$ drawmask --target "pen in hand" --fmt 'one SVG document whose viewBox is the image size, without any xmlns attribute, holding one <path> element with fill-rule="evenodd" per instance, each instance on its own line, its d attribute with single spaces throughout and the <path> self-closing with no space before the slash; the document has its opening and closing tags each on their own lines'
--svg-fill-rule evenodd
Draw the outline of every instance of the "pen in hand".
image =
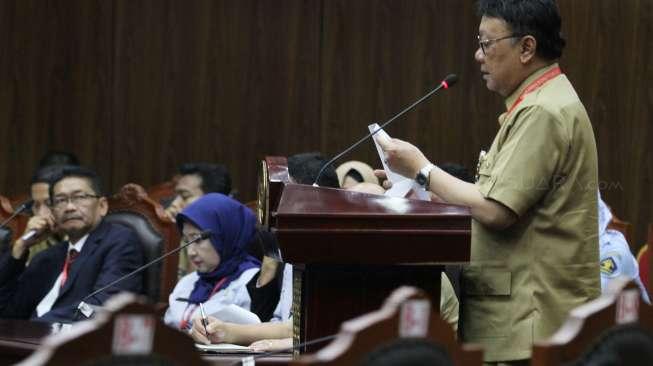
<svg viewBox="0 0 653 366">
<path fill-rule="evenodd" d="M 208 324 L 208 319 L 202 303 L 200 301 L 199 305 L 201 317 L 201 321 L 204 327 L 205 333 L 208 338 L 209 334 L 207 328 L 206 328 Z"/>
</svg>

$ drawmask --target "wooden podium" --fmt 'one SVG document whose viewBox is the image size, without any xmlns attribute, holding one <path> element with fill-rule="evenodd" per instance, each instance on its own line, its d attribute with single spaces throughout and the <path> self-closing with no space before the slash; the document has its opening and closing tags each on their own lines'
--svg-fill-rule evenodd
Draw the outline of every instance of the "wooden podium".
<svg viewBox="0 0 653 366">
<path fill-rule="evenodd" d="M 346 191 L 339 189 L 316 187 L 289 183 L 286 161 L 284 157 L 268 157 L 262 163 L 259 185 L 259 220 L 276 234 L 285 261 L 293 264 L 293 313 L 295 341 L 301 342 L 336 333 L 342 322 L 378 308 L 394 289 L 405 284 L 425 289 L 433 304 L 440 304 L 440 275 L 444 263 L 468 262 L 470 257 L 470 231 L 471 223 L 469 209 L 465 207 Z"/>
</svg>

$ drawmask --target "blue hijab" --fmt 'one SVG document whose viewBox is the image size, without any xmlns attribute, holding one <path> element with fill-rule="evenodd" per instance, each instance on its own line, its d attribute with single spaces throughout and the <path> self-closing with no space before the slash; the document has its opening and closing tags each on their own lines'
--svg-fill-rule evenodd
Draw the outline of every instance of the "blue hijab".
<svg viewBox="0 0 653 366">
<path fill-rule="evenodd" d="M 238 278 L 246 270 L 260 267 L 260 261 L 247 253 L 246 248 L 256 235 L 256 218 L 249 208 L 234 200 L 224 195 L 216 193 L 210 193 L 202 197 L 185 208 L 182 212 L 178 214 L 176 220 L 181 233 L 184 222 L 192 224 L 202 231 L 211 230 L 210 241 L 220 257 L 220 263 L 214 271 L 206 273 L 198 273 L 199 277 L 189 297 L 190 303 L 200 303 L 208 300 L 214 287 L 221 279 L 227 278 L 215 292 L 227 287 L 229 283 Z"/>
</svg>

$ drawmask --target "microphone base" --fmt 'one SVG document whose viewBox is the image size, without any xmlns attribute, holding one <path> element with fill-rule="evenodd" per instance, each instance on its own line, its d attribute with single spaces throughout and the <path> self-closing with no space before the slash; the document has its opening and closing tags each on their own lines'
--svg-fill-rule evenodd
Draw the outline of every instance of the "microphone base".
<svg viewBox="0 0 653 366">
<path fill-rule="evenodd" d="M 78 312 L 85 316 L 87 318 L 91 318 L 93 315 L 95 311 L 92 306 L 91 306 L 83 301 L 81 301 L 77 308 Z"/>
</svg>

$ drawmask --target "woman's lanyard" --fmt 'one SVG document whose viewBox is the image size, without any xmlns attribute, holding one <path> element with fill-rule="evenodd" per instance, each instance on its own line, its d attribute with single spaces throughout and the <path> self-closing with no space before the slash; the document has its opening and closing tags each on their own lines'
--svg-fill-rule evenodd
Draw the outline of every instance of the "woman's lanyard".
<svg viewBox="0 0 653 366">
<path fill-rule="evenodd" d="M 191 317 L 198 305 L 189 303 L 184 311 L 182 315 L 182 319 L 180 323 L 180 329 L 183 330 L 187 329 L 191 323 L 190 321 Z M 218 290 L 225 281 L 226 281 L 227 277 L 223 277 L 221 280 L 216 283 L 211 292 L 208 298 L 210 299 Z"/>
<path fill-rule="evenodd" d="M 535 80 L 526 87 L 522 92 L 517 99 L 513 104 L 508 111 L 504 120 L 504 122 L 514 109 L 522 102 L 526 95 L 536 90 L 548 81 L 556 77 L 562 73 L 560 67 L 555 67 L 544 74 Z"/>
</svg>

